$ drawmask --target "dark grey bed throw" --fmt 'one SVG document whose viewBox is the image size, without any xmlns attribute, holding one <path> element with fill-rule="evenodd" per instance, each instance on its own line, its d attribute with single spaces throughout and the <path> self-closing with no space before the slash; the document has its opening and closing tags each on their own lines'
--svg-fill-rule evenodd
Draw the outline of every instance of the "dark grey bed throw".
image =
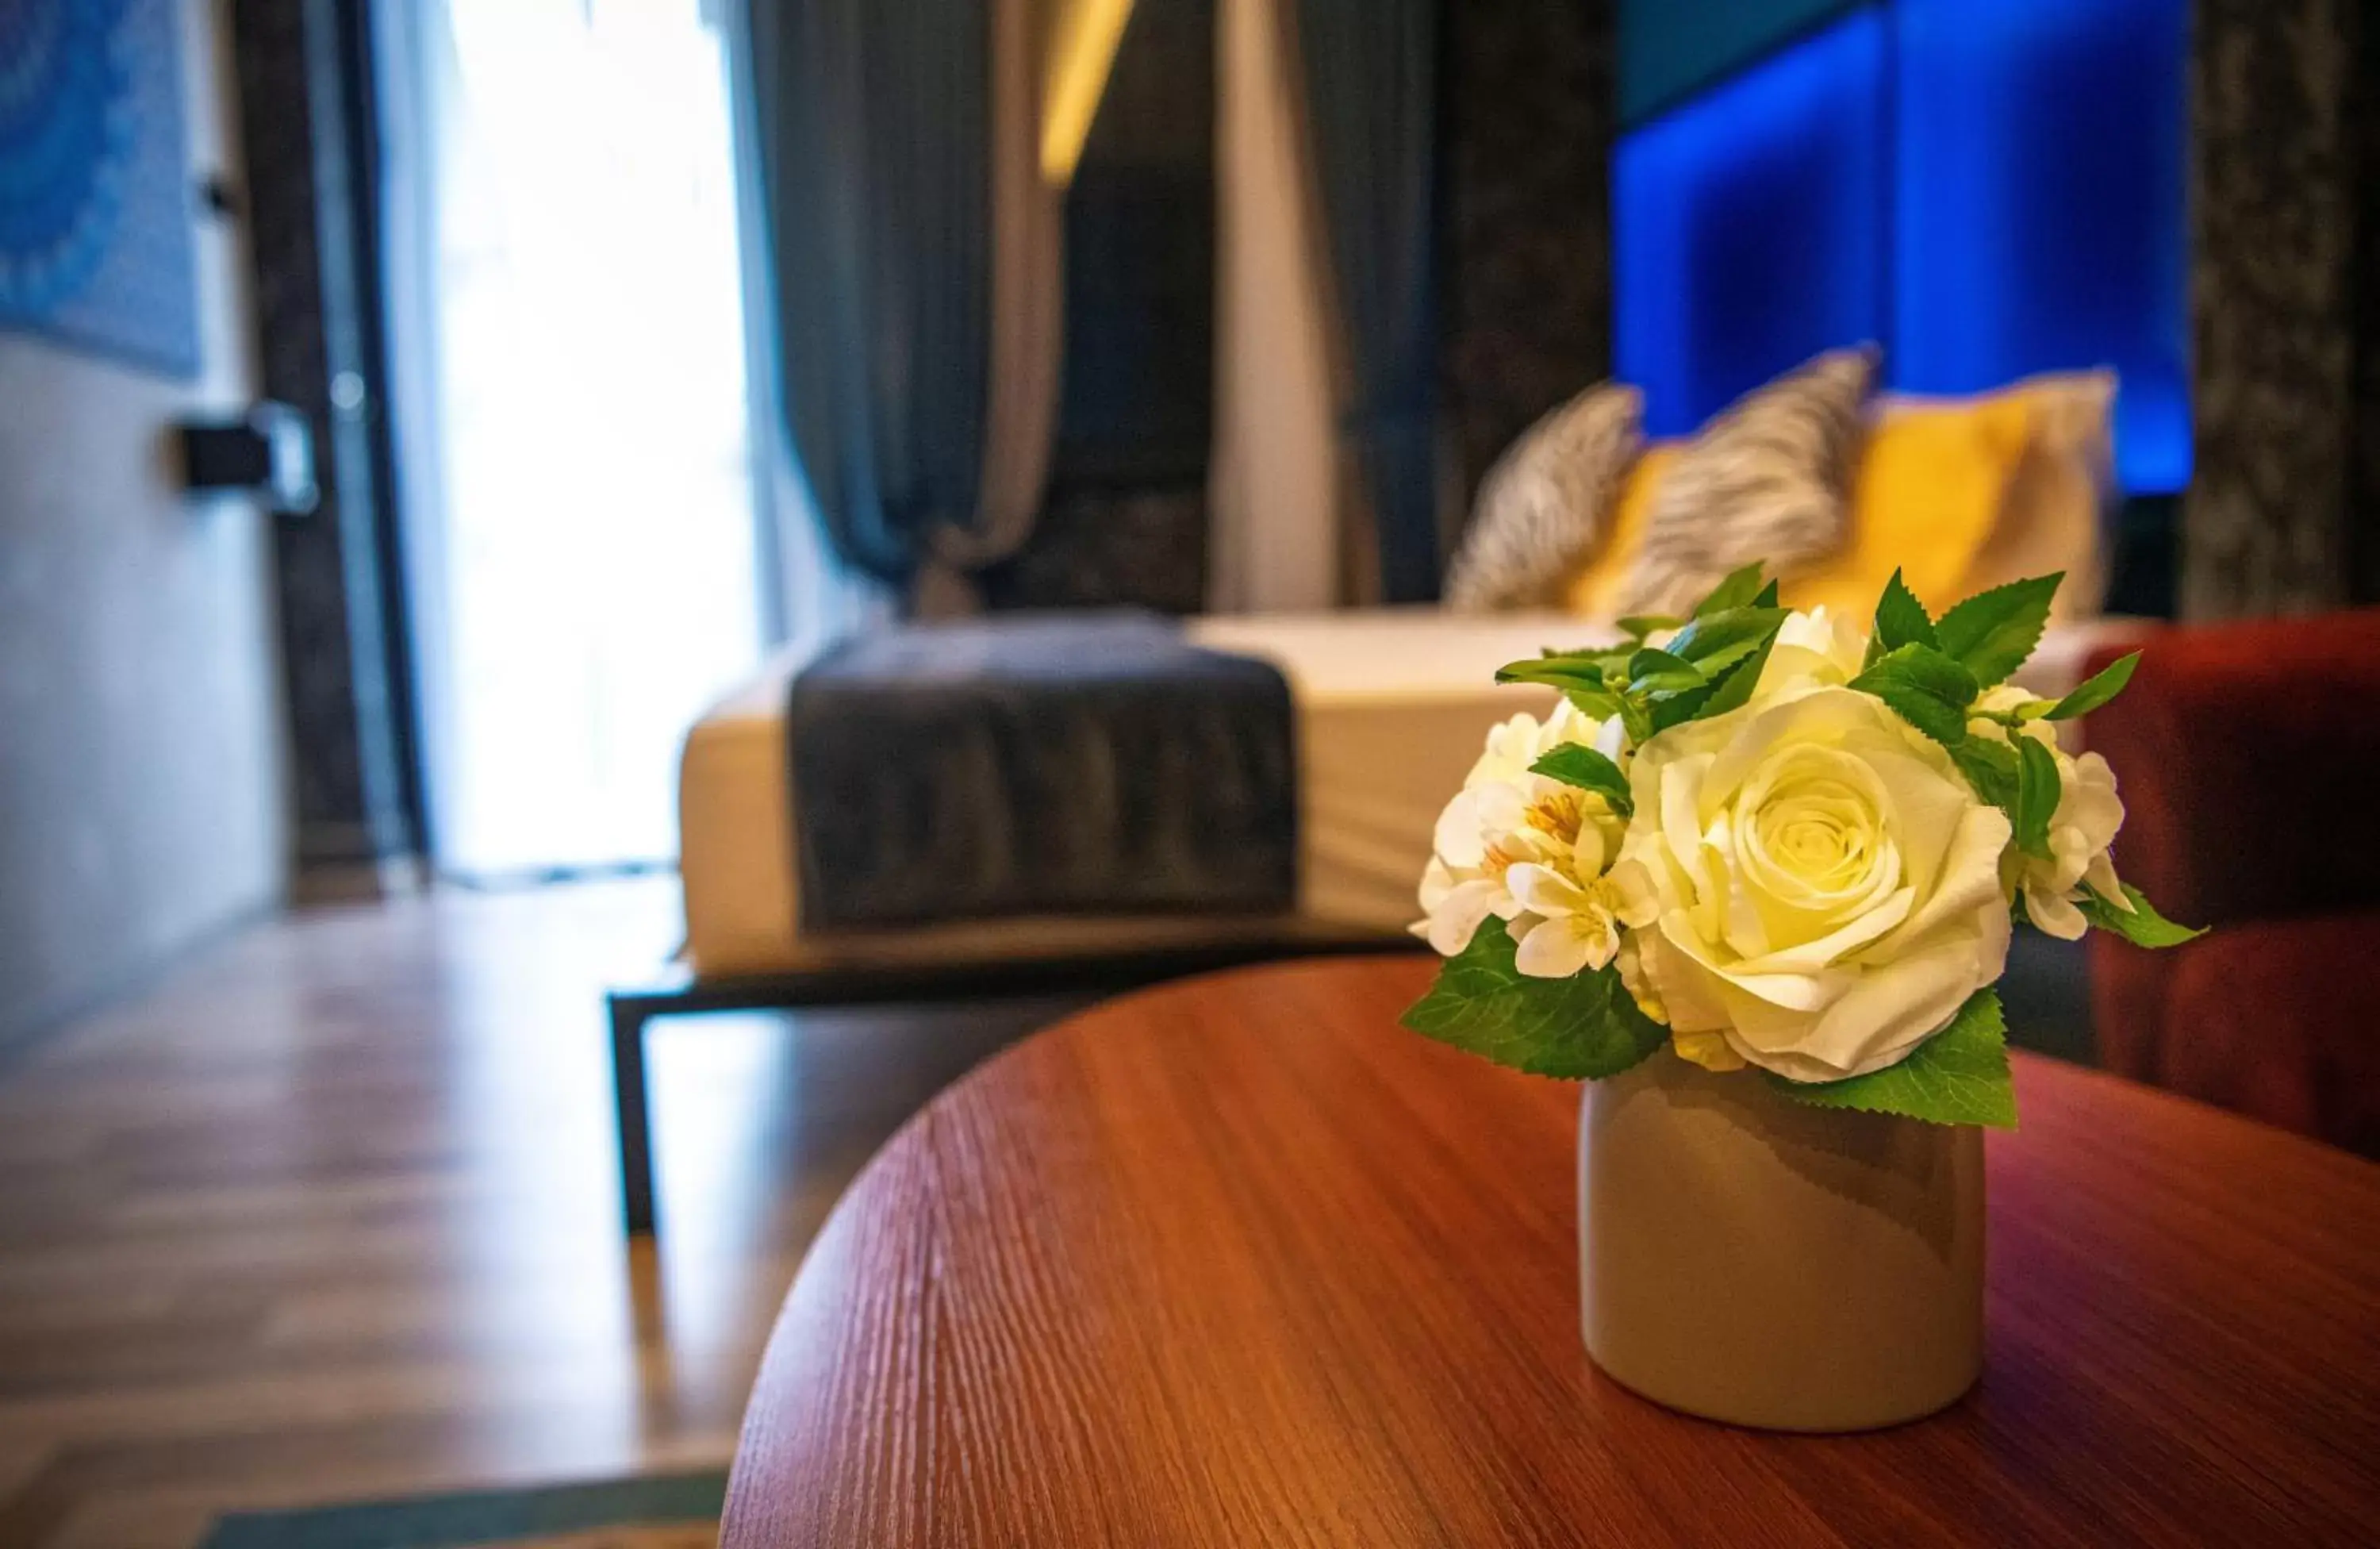
<svg viewBox="0 0 2380 1549">
<path fill-rule="evenodd" d="M 787 724 L 801 928 L 818 932 L 1007 915 L 1286 910 L 1296 886 L 1296 761 L 1289 686 L 1269 664 L 1192 647 L 1168 620 L 1135 614 L 1048 614 L 897 628 L 841 642 L 795 678 Z"/>
</svg>

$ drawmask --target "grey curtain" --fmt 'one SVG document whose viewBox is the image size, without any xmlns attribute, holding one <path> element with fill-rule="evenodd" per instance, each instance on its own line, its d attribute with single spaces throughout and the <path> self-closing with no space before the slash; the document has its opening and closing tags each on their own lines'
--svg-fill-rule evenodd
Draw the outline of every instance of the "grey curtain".
<svg viewBox="0 0 2380 1549">
<path fill-rule="evenodd" d="M 981 0 L 751 0 L 752 83 L 780 335 L 783 401 L 795 448 L 824 528 L 837 552 L 853 566 L 892 583 L 906 583 L 944 528 L 966 534 L 980 520 L 991 308 L 990 9 Z"/>
<path fill-rule="evenodd" d="M 1299 0 L 1297 33 L 1316 174 L 1345 340 L 1352 399 L 1343 433 L 1363 473 L 1376 518 L 1382 595 L 1389 602 L 1429 600 L 1438 590 L 1433 213 L 1436 7 L 1431 0 Z"/>
</svg>

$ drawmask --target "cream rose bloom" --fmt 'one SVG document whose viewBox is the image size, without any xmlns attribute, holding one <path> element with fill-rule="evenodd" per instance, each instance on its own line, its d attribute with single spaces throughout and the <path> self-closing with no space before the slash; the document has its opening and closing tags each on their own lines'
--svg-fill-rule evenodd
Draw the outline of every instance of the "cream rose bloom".
<svg viewBox="0 0 2380 1549">
<path fill-rule="evenodd" d="M 1820 606 L 1789 615 L 1780 627 L 1756 689 L 1756 697 L 1768 697 L 1797 688 L 1844 685 L 1862 671 L 1869 636 L 1856 622 Z"/>
<path fill-rule="evenodd" d="M 1661 732 L 1637 750 L 1630 774 L 1635 809 L 1621 860 L 1642 864 L 1653 924 L 1634 934 L 1642 975 L 1668 1017 L 1680 1054 L 1718 1069 L 1754 1064 L 1794 1080 L 1825 1082 L 1892 1066 L 1948 1022 L 1970 995 L 1998 979 L 2004 968 L 2010 918 L 1998 871 L 2011 832 L 2005 814 L 1979 801 L 1947 755 L 1872 697 L 1828 681 L 1859 655 L 1830 626 L 1779 643 L 1770 664 L 1785 683 L 1743 708 Z"/>
</svg>

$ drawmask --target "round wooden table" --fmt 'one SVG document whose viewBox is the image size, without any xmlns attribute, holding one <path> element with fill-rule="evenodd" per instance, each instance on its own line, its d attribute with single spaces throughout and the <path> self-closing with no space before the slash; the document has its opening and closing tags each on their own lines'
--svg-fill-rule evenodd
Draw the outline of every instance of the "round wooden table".
<svg viewBox="0 0 2380 1549">
<path fill-rule="evenodd" d="M 1885 1433 L 1828 1438 L 1753 1433 L 1677 1416 L 1622 1390 L 1591 1366 L 1579 1335 L 1572 1165 L 1578 1088 L 1505 1071 L 1399 1030 L 1394 1019 L 1428 980 L 1425 958 L 1291 963 L 1180 982 L 1105 1004 L 1024 1042 L 945 1092 L 887 1145 L 839 1204 L 792 1289 L 752 1397 L 730 1488 L 722 1545 L 1283 1545 L 2015 1543 L 2372 1543 L 2380 1531 L 2380 1166 L 2105 1075 L 2020 1056 L 2021 1131 L 1990 1138 L 1989 1349 L 1980 1387 L 1943 1415 Z M 1727 1287 L 1679 1286 L 1725 1318 Z"/>
</svg>

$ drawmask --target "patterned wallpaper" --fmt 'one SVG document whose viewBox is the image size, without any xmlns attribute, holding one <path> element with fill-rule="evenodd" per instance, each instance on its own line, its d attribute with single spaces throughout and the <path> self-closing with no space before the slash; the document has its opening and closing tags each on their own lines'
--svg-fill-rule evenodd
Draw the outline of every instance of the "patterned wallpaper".
<svg viewBox="0 0 2380 1549">
<path fill-rule="evenodd" d="M 2355 305 L 2354 257 L 2360 203 L 2357 115 L 2370 115 L 2356 84 L 2356 0 L 2199 0 L 2193 54 L 2192 289 L 2196 460 L 2183 514 L 2181 608 L 2188 617 L 2300 612 L 2337 606 L 2350 598 L 2350 524 L 2373 521 L 2369 465 L 2357 465 L 2350 433 L 2357 412 L 2371 413 L 2374 345 L 2372 311 Z"/>
<path fill-rule="evenodd" d="M 1507 445 L 1546 410 L 1608 373 L 1610 360 L 1608 159 L 1616 127 L 1616 0 L 1464 0 L 1441 6 L 1441 402 L 1453 448 L 1464 516 L 1482 474 Z"/>
</svg>

